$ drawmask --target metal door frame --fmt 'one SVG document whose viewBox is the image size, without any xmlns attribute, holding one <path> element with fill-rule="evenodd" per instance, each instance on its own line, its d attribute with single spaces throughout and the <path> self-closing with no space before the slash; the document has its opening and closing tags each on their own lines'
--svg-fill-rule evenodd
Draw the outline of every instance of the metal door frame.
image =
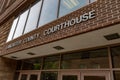
<svg viewBox="0 0 120 80">
<path fill-rule="evenodd" d="M 36 80 L 40 80 L 40 76 L 41 72 L 35 71 L 24 71 L 20 72 L 20 74 L 18 80 L 21 80 L 22 74 L 28 75 L 27 76 L 27 80 L 31 79 L 30 78 L 30 74 L 31 75 L 33 74 L 38 75 L 38 79 Z"/>
<path fill-rule="evenodd" d="M 110 71 L 95 71 L 89 70 L 91 71 L 87 70 L 89 71 L 85 70 L 86 71 L 82 70 L 84 71 L 74 71 L 68 70 L 70 71 L 60 71 L 58 76 L 58 80 L 62 80 L 62 76 L 65 75 L 77 75 L 78 79 L 79 80 L 84 80 L 84 76 L 105 76 L 105 80 L 110 80 Z"/>
</svg>

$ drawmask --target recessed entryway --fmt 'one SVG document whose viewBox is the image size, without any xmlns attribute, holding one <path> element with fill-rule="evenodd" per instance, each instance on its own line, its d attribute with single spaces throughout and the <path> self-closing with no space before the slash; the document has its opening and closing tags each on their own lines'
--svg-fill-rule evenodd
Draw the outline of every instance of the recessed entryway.
<svg viewBox="0 0 120 80">
<path fill-rule="evenodd" d="M 67 71 L 65 72 L 61 72 L 59 76 L 58 80 L 110 80 L 110 75 L 109 71 Z"/>
<path fill-rule="evenodd" d="M 31 71 L 24 71 L 26 72 L 21 72 L 18 80 L 40 80 L 40 72 L 37 72 L 33 71 L 35 72 Z"/>
<path fill-rule="evenodd" d="M 68 71 L 64 70 L 59 70 L 61 71 L 56 72 L 58 71 L 37 71 L 39 72 L 33 71 L 25 71 L 21 72 L 18 80 L 110 80 L 110 71 L 102 70 L 104 71 L 100 70 L 101 71 L 97 70 L 98 71 L 94 70 L 80 70 L 82 71 L 76 70 L 66 70 Z"/>
</svg>

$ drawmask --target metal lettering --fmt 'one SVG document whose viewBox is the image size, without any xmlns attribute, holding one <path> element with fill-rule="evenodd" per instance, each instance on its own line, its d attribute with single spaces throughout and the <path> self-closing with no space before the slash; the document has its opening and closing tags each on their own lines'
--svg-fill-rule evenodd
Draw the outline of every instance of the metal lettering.
<svg viewBox="0 0 120 80">
<path fill-rule="evenodd" d="M 70 22 L 70 26 L 77 24 L 76 23 L 76 19 L 71 19 Z"/>
<path fill-rule="evenodd" d="M 64 23 L 64 27 L 62 28 L 65 28 L 70 26 L 70 21 L 68 21 Z"/>
<path fill-rule="evenodd" d="M 58 31 L 66 28 L 74 25 L 79 23 L 84 22 L 90 19 L 92 19 L 96 17 L 95 14 L 95 10 L 93 10 L 87 13 L 83 13 L 85 14 L 78 16 L 80 17 L 76 17 L 61 23 L 52 27 L 45 30 L 44 29 L 43 35 L 45 36 Z M 6 47 L 7 49 L 20 45 L 20 44 L 29 42 L 36 39 L 40 37 L 40 34 L 35 34 L 33 35 L 32 35 L 28 37 L 23 39 L 10 44 Z"/>
<path fill-rule="evenodd" d="M 95 10 L 93 10 L 89 12 L 89 19 L 92 19 L 96 17 L 95 14 Z"/>
<path fill-rule="evenodd" d="M 82 15 L 82 21 L 87 21 L 89 18 L 89 13 L 86 13 Z"/>
</svg>

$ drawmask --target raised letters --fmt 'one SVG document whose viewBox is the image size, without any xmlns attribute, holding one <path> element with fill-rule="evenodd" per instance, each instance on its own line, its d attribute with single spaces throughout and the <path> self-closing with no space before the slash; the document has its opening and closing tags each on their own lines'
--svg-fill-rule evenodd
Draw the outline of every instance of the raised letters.
<svg viewBox="0 0 120 80">
<path fill-rule="evenodd" d="M 93 10 L 87 13 L 83 13 L 85 14 L 78 16 L 80 17 L 73 18 L 69 20 L 58 25 L 52 27 L 45 30 L 43 34 L 46 35 L 48 35 L 55 32 L 60 30 L 74 25 L 79 23 L 84 22 L 90 19 L 92 19 L 96 17 L 95 14 L 95 10 Z"/>
</svg>

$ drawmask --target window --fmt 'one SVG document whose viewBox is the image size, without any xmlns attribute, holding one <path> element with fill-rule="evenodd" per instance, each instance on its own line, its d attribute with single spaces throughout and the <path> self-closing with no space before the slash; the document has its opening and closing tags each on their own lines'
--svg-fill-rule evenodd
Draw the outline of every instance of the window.
<svg viewBox="0 0 120 80">
<path fill-rule="evenodd" d="M 109 62 L 107 49 L 101 49 L 97 50 L 85 51 L 72 54 L 66 54 L 62 56 L 62 61 L 61 68 L 64 69 L 93 69 L 104 68 L 108 68 L 109 66 Z"/>
<path fill-rule="evenodd" d="M 57 80 L 58 74 L 57 72 L 42 72 L 41 75 L 41 79 L 39 80 Z"/>
<path fill-rule="evenodd" d="M 31 7 L 29 15 L 26 26 L 24 33 L 26 33 L 32 30 L 36 29 L 39 16 L 41 6 L 41 2 L 43 1 L 39 1 L 39 2 L 35 4 L 35 5 Z"/>
<path fill-rule="evenodd" d="M 91 3 L 96 1 L 98 0 L 90 0 Z"/>
<path fill-rule="evenodd" d="M 34 75 L 36 74 L 32 75 L 34 74 L 30 75 L 30 80 L 38 80 L 37 77 L 38 79 L 38 75 Z"/>
<path fill-rule="evenodd" d="M 114 80 L 120 80 L 120 71 L 115 71 L 114 74 Z"/>
<path fill-rule="evenodd" d="M 30 10 L 25 11 L 23 14 L 20 15 L 17 27 L 14 35 L 13 39 L 18 37 L 22 35 L 25 25 L 26 19 L 27 19 L 28 11 Z"/>
<path fill-rule="evenodd" d="M 22 62 L 23 61 L 19 60 L 17 62 L 16 70 L 21 70 Z"/>
<path fill-rule="evenodd" d="M 58 69 L 59 68 L 59 64 L 60 56 L 58 54 L 57 56 L 53 56 L 45 57 L 44 64 L 43 65 L 43 69 Z"/>
<path fill-rule="evenodd" d="M 39 24 L 39 26 L 41 26 L 56 19 L 57 17 L 58 4 L 58 0 L 44 0 L 44 1 L 41 14 Z"/>
<path fill-rule="evenodd" d="M 114 47 L 111 49 L 112 53 L 112 56 L 113 60 L 112 58 L 113 62 L 113 67 L 116 68 L 120 68 L 120 46 L 116 47 Z"/>
<path fill-rule="evenodd" d="M 29 8 L 15 19 L 12 26 L 11 30 L 8 37 L 7 41 L 9 41 L 18 37 L 33 30 L 46 24 L 58 18 L 59 17 L 63 16 L 82 7 L 86 5 L 95 1 L 97 0 L 37 0 L 37 3 L 35 4 Z M 16 0 L 11 0 L 11 1 L 9 0 L 10 2 L 7 2 L 11 4 L 11 2 L 14 2 Z M 4 1 L 6 0 L 2 0 Z M 2 7 L 1 5 L 0 7 Z"/>
<path fill-rule="evenodd" d="M 21 77 L 21 79 L 19 80 L 27 80 L 27 75 L 26 74 L 22 74 Z"/>
<path fill-rule="evenodd" d="M 60 17 L 67 14 L 80 8 L 88 4 L 89 4 L 89 0 L 61 0 L 60 4 L 60 8 L 59 17 Z"/>
<path fill-rule="evenodd" d="M 16 18 L 13 22 L 10 32 L 8 37 L 7 42 L 11 40 L 12 40 L 14 33 L 14 31 L 16 27 L 18 20 L 18 18 Z"/>
<path fill-rule="evenodd" d="M 84 80 L 106 80 L 105 76 L 98 76 L 94 75 L 96 76 L 84 76 Z"/>
<path fill-rule="evenodd" d="M 40 58 L 33 58 L 35 59 L 30 59 L 23 61 L 22 70 L 40 70 L 42 66 L 42 59 Z"/>
<path fill-rule="evenodd" d="M 78 80 L 78 79 L 77 75 L 63 75 L 62 78 L 62 80 Z"/>
</svg>

